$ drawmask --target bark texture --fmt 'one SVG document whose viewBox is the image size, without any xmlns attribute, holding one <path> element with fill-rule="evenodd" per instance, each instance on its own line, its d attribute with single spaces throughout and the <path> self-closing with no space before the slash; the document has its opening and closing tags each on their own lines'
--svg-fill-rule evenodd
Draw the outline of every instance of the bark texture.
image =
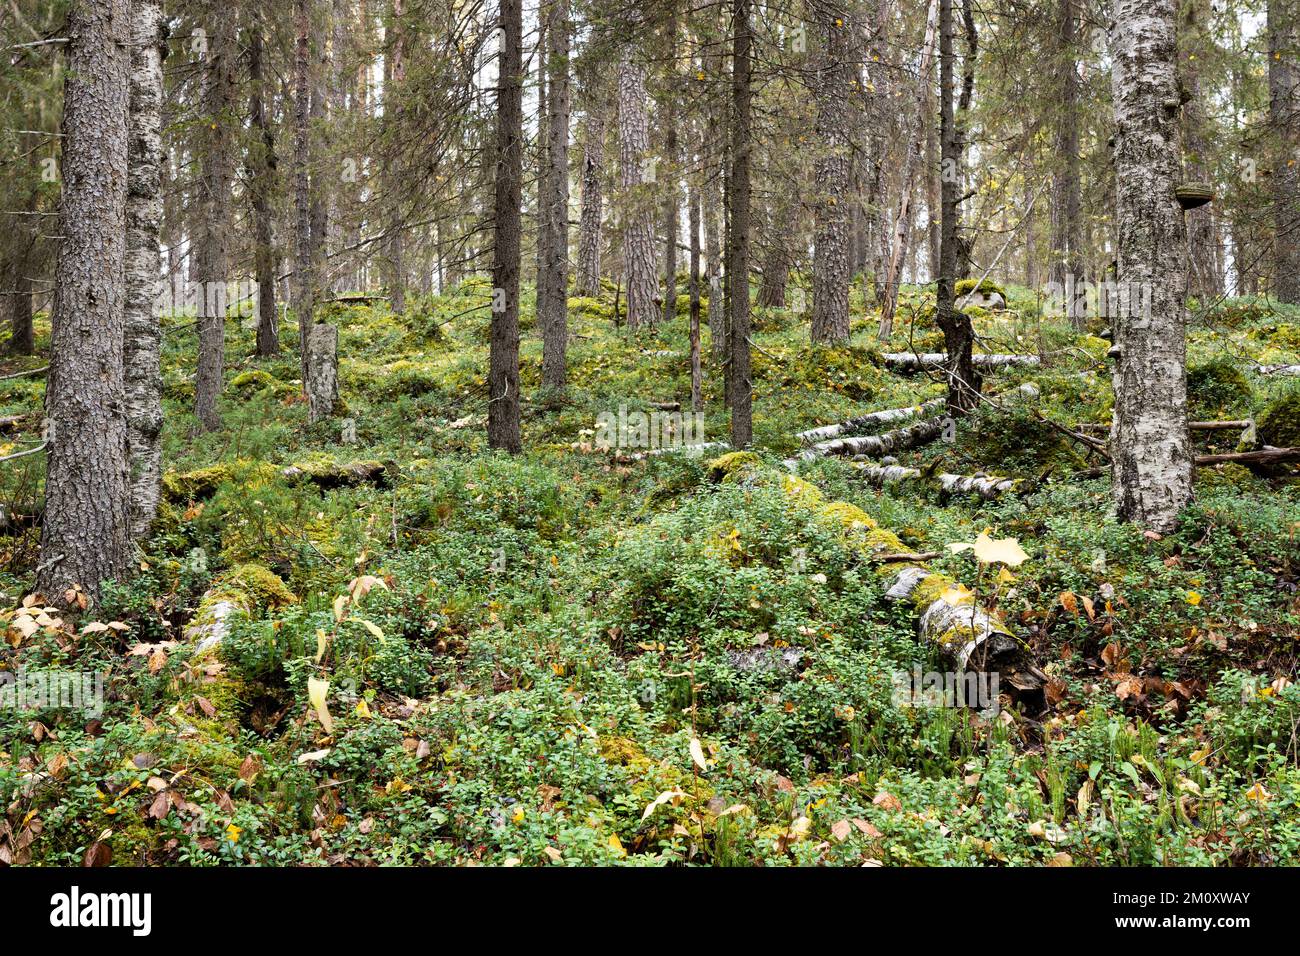
<svg viewBox="0 0 1300 956">
<path fill-rule="evenodd" d="M 728 400 L 731 414 L 730 430 L 732 447 L 745 449 L 752 441 L 752 399 L 750 377 L 750 315 L 749 270 L 751 199 L 750 165 L 752 142 L 752 33 L 750 0 L 733 0 L 733 43 L 731 163 L 729 179 L 730 254 L 727 271 L 730 281 L 729 376 Z"/>
<path fill-rule="evenodd" d="M 254 173 L 250 187 L 251 208 L 253 217 L 255 278 L 258 285 L 256 350 L 260 357 L 270 357 L 280 351 L 276 306 L 276 273 L 278 260 L 274 243 L 272 198 L 277 172 L 277 161 L 274 138 L 266 113 L 266 87 L 262 35 L 263 21 L 254 22 L 250 31 L 249 68 L 252 91 L 250 103 L 250 120 L 256 139 L 250 149 Z"/>
<path fill-rule="evenodd" d="M 307 341 L 314 311 L 317 281 L 315 256 L 312 238 L 310 160 L 310 78 L 311 0 L 295 0 L 295 48 L 293 70 L 293 121 L 294 147 L 292 165 L 294 200 L 294 267 L 291 291 L 292 306 L 296 316 L 299 334 L 300 370 L 305 395 L 308 375 L 307 354 Z"/>
<path fill-rule="evenodd" d="M 848 58 L 852 25 L 842 0 L 813 0 L 811 11 L 823 41 L 816 83 L 817 114 L 815 128 L 819 151 L 815 167 L 814 250 L 811 337 L 814 343 L 846 342 L 849 337 L 849 214 L 848 194 L 850 159 L 848 136 L 850 128 L 849 100 L 852 66 Z"/>
<path fill-rule="evenodd" d="M 132 539 L 144 538 L 156 514 L 160 494 L 162 413 L 160 360 L 161 334 L 156 305 L 159 289 L 159 238 L 162 213 L 161 174 L 163 158 L 161 139 L 161 110 L 163 94 L 163 44 L 161 4 L 155 0 L 133 0 L 132 11 L 131 73 L 129 99 L 128 193 L 126 209 L 124 374 L 130 463 L 130 514 Z"/>
<path fill-rule="evenodd" d="M 521 242 L 522 161 L 522 0 L 500 0 L 501 45 L 496 110 L 496 162 L 494 208 L 493 296 L 488 383 L 489 387 L 488 446 L 516 454 L 520 449 L 519 340 L 519 293 Z"/>
<path fill-rule="evenodd" d="M 231 183 L 234 175 L 233 130 L 236 57 L 235 26 L 230 4 L 214 3 L 204 72 L 202 156 L 199 189 L 202 210 L 195 243 L 195 277 L 203 292 L 199 315 L 199 352 L 195 386 L 195 410 L 201 427 L 211 430 L 221 425 L 218 405 L 223 379 L 225 331 L 225 293 L 229 269 Z"/>
<path fill-rule="evenodd" d="M 632 331 L 654 324 L 657 318 L 657 272 L 655 260 L 655 234 L 652 210 L 643 186 L 643 163 L 649 156 L 649 139 L 645 84 L 645 68 L 636 59 L 636 53 L 629 45 L 623 51 L 618 73 L 620 184 L 623 192 L 622 229 L 624 272 L 626 278 L 628 329 Z"/>
<path fill-rule="evenodd" d="M 306 384 L 309 407 L 309 422 L 315 423 L 326 419 L 333 415 L 338 402 L 338 329 L 326 323 L 313 323 L 310 329 L 306 346 L 308 357 L 308 377 Z"/>
<path fill-rule="evenodd" d="M 576 291 L 582 296 L 596 296 L 600 293 L 604 164 L 605 107 L 597 92 L 591 90 L 588 94 L 582 126 L 581 195 Z"/>
<path fill-rule="evenodd" d="M 1274 213 L 1274 293 L 1281 302 L 1300 303 L 1300 15 L 1296 0 L 1269 0 L 1267 7 L 1269 110 L 1270 125 L 1275 138 L 1275 156 L 1272 180 L 1272 197 Z"/>
<path fill-rule="evenodd" d="M 1179 94 L 1176 74 L 1175 9 L 1173 0 L 1116 0 L 1110 34 L 1114 107 L 1119 281 L 1131 289 L 1146 288 L 1150 307 L 1116 317 L 1113 379 L 1115 402 L 1110 446 L 1113 464 L 1113 497 L 1118 515 L 1161 533 L 1173 530 L 1180 510 L 1191 500 L 1192 460 L 1187 424 L 1185 306 L 1187 246 L 1183 213 L 1173 193 L 1179 168 L 1178 143 Z"/>
<path fill-rule="evenodd" d="M 129 538 L 127 426 L 124 389 L 125 261 L 131 27 L 126 0 L 78 0 L 72 4 L 68 25 L 68 66 L 64 92 L 62 190 L 59 215 L 61 241 L 57 262 L 50 370 L 46 396 L 49 441 L 45 509 L 36 587 L 51 600 L 61 600 L 69 586 L 78 585 L 94 600 L 103 581 L 120 579 L 128 564 Z"/>
<path fill-rule="evenodd" d="M 548 114 L 546 124 L 547 145 L 540 201 L 542 240 L 539 259 L 540 271 L 537 287 L 537 320 L 543 336 L 542 384 L 558 391 L 565 389 L 567 374 L 567 329 L 569 178 L 568 150 L 570 110 L 570 76 L 569 69 L 571 26 L 567 0 L 552 0 L 547 36 Z"/>
</svg>

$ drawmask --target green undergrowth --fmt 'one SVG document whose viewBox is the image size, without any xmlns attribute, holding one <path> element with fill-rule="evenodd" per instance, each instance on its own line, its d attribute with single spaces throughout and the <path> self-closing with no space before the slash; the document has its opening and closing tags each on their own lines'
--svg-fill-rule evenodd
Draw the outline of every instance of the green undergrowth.
<svg viewBox="0 0 1300 956">
<path fill-rule="evenodd" d="M 108 589 L 100 606 L 24 633 L 36 538 L 21 527 L 0 538 L 4 670 L 99 674 L 103 709 L 0 709 L 0 784 L 8 816 L 0 851 L 26 863 L 77 864 L 97 841 L 121 864 L 926 865 L 1294 864 L 1300 861 L 1295 684 L 1300 488 L 1292 472 L 1229 465 L 1198 470 L 1196 499 L 1175 534 L 1155 539 L 1113 519 L 1101 458 L 1066 430 L 1109 422 L 1113 403 L 1101 324 L 1074 331 L 1025 288 L 1002 284 L 1009 310 L 973 313 L 981 351 L 1041 353 L 1045 365 L 989 374 L 987 404 L 938 441 L 897 457 L 924 470 L 1025 478 L 1021 492 L 989 502 L 946 497 L 921 482 L 873 488 L 843 459 L 815 461 L 790 479 L 780 461 L 798 448 L 797 431 L 942 395 L 941 383 L 887 371 L 880 353 L 943 347 L 925 309 L 934 289 L 905 288 L 892 340 L 880 343 L 871 284 L 854 283 L 851 345 L 810 349 L 805 312 L 762 309 L 753 339 L 755 447 L 737 458 L 599 447 L 600 423 L 641 417 L 657 436 L 683 435 L 691 405 L 686 312 L 635 337 L 614 326 L 614 289 L 570 301 L 569 391 L 561 397 L 540 390 L 541 344 L 526 291 L 521 351 L 524 453 L 514 458 L 486 450 L 488 283 L 479 277 L 394 315 L 381 303 L 329 307 L 339 330 L 346 419 L 307 425 L 292 322 L 284 324 L 280 357 L 254 358 L 252 330 L 230 323 L 222 429 L 200 433 L 192 414 L 195 336 L 177 316 L 163 352 L 167 475 L 159 520 L 129 582 Z M 1000 713 L 904 706 L 895 693 L 899 673 L 949 668 L 916 640 L 916 605 L 883 600 L 894 573 L 871 559 L 880 550 L 930 552 L 927 567 L 997 610 L 1050 678 L 1045 710 L 1027 712 L 1008 698 Z M 1300 362 L 1287 320 L 1252 300 L 1231 300 L 1195 323 L 1188 342 L 1194 415 L 1257 419 L 1260 435 L 1295 426 L 1293 386 L 1253 373 L 1251 362 Z M 1003 576 L 946 546 L 986 532 L 1019 540 L 1029 559 Z M 16 513 L 35 513 L 42 492 L 39 454 L 0 472 L 0 494 Z M 705 313 L 702 441 L 726 441 L 727 419 Z M 0 380 L 0 417 L 40 409 L 44 379 Z M 1232 451 L 1241 434 L 1197 433 L 1197 452 Z M 186 630 L 217 621 L 223 639 L 201 655 Z M 0 455 L 37 435 L 40 421 L 0 435 Z M 328 681 L 324 715 L 308 691 L 311 678 Z M 1005 396 L 1032 381 L 1036 398 Z"/>
</svg>

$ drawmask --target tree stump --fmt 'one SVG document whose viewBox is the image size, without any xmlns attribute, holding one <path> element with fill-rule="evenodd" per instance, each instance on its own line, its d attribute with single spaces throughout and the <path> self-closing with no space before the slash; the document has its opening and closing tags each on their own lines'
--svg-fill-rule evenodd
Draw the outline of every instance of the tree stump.
<svg viewBox="0 0 1300 956">
<path fill-rule="evenodd" d="M 307 376 L 305 384 L 309 406 L 309 422 L 316 423 L 329 417 L 334 413 L 338 400 L 338 360 L 337 356 L 338 332 L 337 327 L 324 323 L 314 323 L 310 330 L 307 342 Z"/>
</svg>

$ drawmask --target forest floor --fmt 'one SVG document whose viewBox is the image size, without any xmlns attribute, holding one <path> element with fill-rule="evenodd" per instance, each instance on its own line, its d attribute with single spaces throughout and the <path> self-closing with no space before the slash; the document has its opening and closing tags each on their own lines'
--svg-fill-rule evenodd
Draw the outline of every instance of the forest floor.
<svg viewBox="0 0 1300 956">
<path fill-rule="evenodd" d="M 485 450 L 487 329 L 487 281 L 473 280 L 394 316 L 383 306 L 331 306 L 340 330 L 341 392 L 356 440 L 336 420 L 309 427 L 290 322 L 279 358 L 256 360 L 249 324 L 230 320 L 223 430 L 199 434 L 192 413 L 195 343 L 191 318 L 165 319 L 166 504 L 133 580 L 76 620 L 29 596 L 42 456 L 8 462 L 1 473 L 0 664 L 31 697 L 42 673 L 102 676 L 102 708 L 0 708 L 0 860 L 49 864 L 711 864 L 715 865 L 1300 864 L 1300 687 L 1292 683 L 1300 645 L 1300 473 L 1285 465 L 1260 473 L 1235 464 L 1197 469 L 1196 498 L 1177 533 L 1160 538 L 1108 517 L 1109 479 L 1089 445 L 1052 427 L 1107 423 L 1112 400 L 1104 340 L 1040 315 L 1031 292 L 1009 288 L 1010 312 L 975 315 L 984 351 L 1042 354 L 1043 364 L 987 373 L 986 395 L 1033 381 L 1037 397 L 986 405 L 939 440 L 896 457 L 923 470 L 1024 478 L 999 498 L 945 494 L 924 480 L 875 487 L 852 460 L 829 457 L 786 470 L 802 430 L 943 395 L 942 382 L 886 369 L 880 352 L 942 348 L 932 323 L 908 321 L 924 292 L 909 290 L 888 350 L 875 340 L 875 316 L 855 293 L 852 347 L 809 349 L 806 316 L 759 308 L 754 338 L 755 452 L 744 459 L 599 449 L 599 419 L 690 399 L 685 296 L 676 320 L 632 340 L 612 326 L 613 294 L 571 300 L 568 400 L 539 401 L 540 343 L 525 296 L 523 454 L 512 458 Z M 918 638 L 916 607 L 883 599 L 892 577 L 863 543 L 884 528 L 1003 618 L 1048 679 L 1039 695 L 985 710 L 913 705 L 898 695 L 899 676 L 952 669 Z M 1300 429 L 1300 380 L 1256 374 L 1254 364 L 1300 363 L 1299 315 L 1238 298 L 1199 315 L 1189 338 L 1193 418 L 1266 420 L 1283 437 Z M 0 432 L 0 456 L 38 439 L 43 377 L 0 378 L 0 416 L 32 415 Z M 983 533 L 1017 540 L 1029 557 L 1015 568 L 981 565 L 971 551 L 948 548 Z M 704 441 L 726 441 L 727 422 L 706 328 Z M 1234 449 L 1240 429 L 1195 432 L 1198 453 Z M 45 361 L 0 363 L 0 376 Z"/>
</svg>

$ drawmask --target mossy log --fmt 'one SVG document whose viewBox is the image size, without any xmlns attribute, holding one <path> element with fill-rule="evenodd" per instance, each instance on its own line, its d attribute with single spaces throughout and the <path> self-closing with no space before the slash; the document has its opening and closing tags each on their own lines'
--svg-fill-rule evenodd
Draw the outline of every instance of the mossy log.
<svg viewBox="0 0 1300 956">
<path fill-rule="evenodd" d="M 942 353 L 884 353 L 882 358 L 887 367 L 899 372 L 913 372 L 925 368 L 941 368 L 947 366 L 948 356 Z M 1040 358 L 1036 355 L 1004 354 L 974 354 L 971 359 L 975 367 L 983 369 L 994 369 L 1015 366 L 1030 366 L 1040 364 Z"/>
<path fill-rule="evenodd" d="M 196 644 L 195 654 L 202 653 L 220 644 L 230 632 L 230 618 L 237 613 L 250 614 L 268 608 L 277 608 L 296 603 L 297 598 L 277 575 L 261 565 L 244 564 L 221 576 L 205 593 L 194 616 L 183 632 L 185 639 Z"/>
<path fill-rule="evenodd" d="M 878 487 L 890 484 L 917 480 L 934 483 L 946 494 L 976 494 L 987 501 L 1009 492 L 1019 489 L 1024 484 L 1021 479 L 979 475 L 966 476 L 948 473 L 928 474 L 920 469 L 896 465 L 879 465 L 859 464 L 857 473 L 864 479 Z"/>
<path fill-rule="evenodd" d="M 1040 693 L 1044 677 L 1026 647 L 996 614 L 977 606 L 977 596 L 948 576 L 928 570 L 923 564 L 908 564 L 900 569 L 887 560 L 909 550 L 897 535 L 883 527 L 859 507 L 844 501 L 827 501 L 819 488 L 805 480 L 787 473 L 783 480 L 787 495 L 811 508 L 820 520 L 841 532 L 850 546 L 877 567 L 876 573 L 887 583 L 886 598 L 892 602 L 909 602 L 918 614 L 917 632 L 924 643 L 937 648 L 959 669 L 998 673 L 1000 680 L 1020 695 Z M 762 463 L 742 457 L 745 453 L 737 453 L 709 463 L 710 469 L 736 474 L 760 467 Z"/>
<path fill-rule="evenodd" d="M 937 647 L 962 671 L 998 672 L 1001 678 L 1021 692 L 1035 690 L 1042 686 L 1042 680 L 1025 647 L 1001 620 L 977 605 L 975 594 L 957 586 L 952 579 L 919 566 L 907 566 L 895 574 L 884 597 L 891 602 L 909 604 L 919 612 L 918 633 L 925 642 Z"/>
<path fill-rule="evenodd" d="M 305 481 L 324 489 L 343 487 L 353 487 L 366 484 L 389 488 L 397 472 L 396 463 L 367 460 L 343 464 L 330 462 L 292 465 L 282 470 L 281 475 L 290 482 Z"/>
</svg>

